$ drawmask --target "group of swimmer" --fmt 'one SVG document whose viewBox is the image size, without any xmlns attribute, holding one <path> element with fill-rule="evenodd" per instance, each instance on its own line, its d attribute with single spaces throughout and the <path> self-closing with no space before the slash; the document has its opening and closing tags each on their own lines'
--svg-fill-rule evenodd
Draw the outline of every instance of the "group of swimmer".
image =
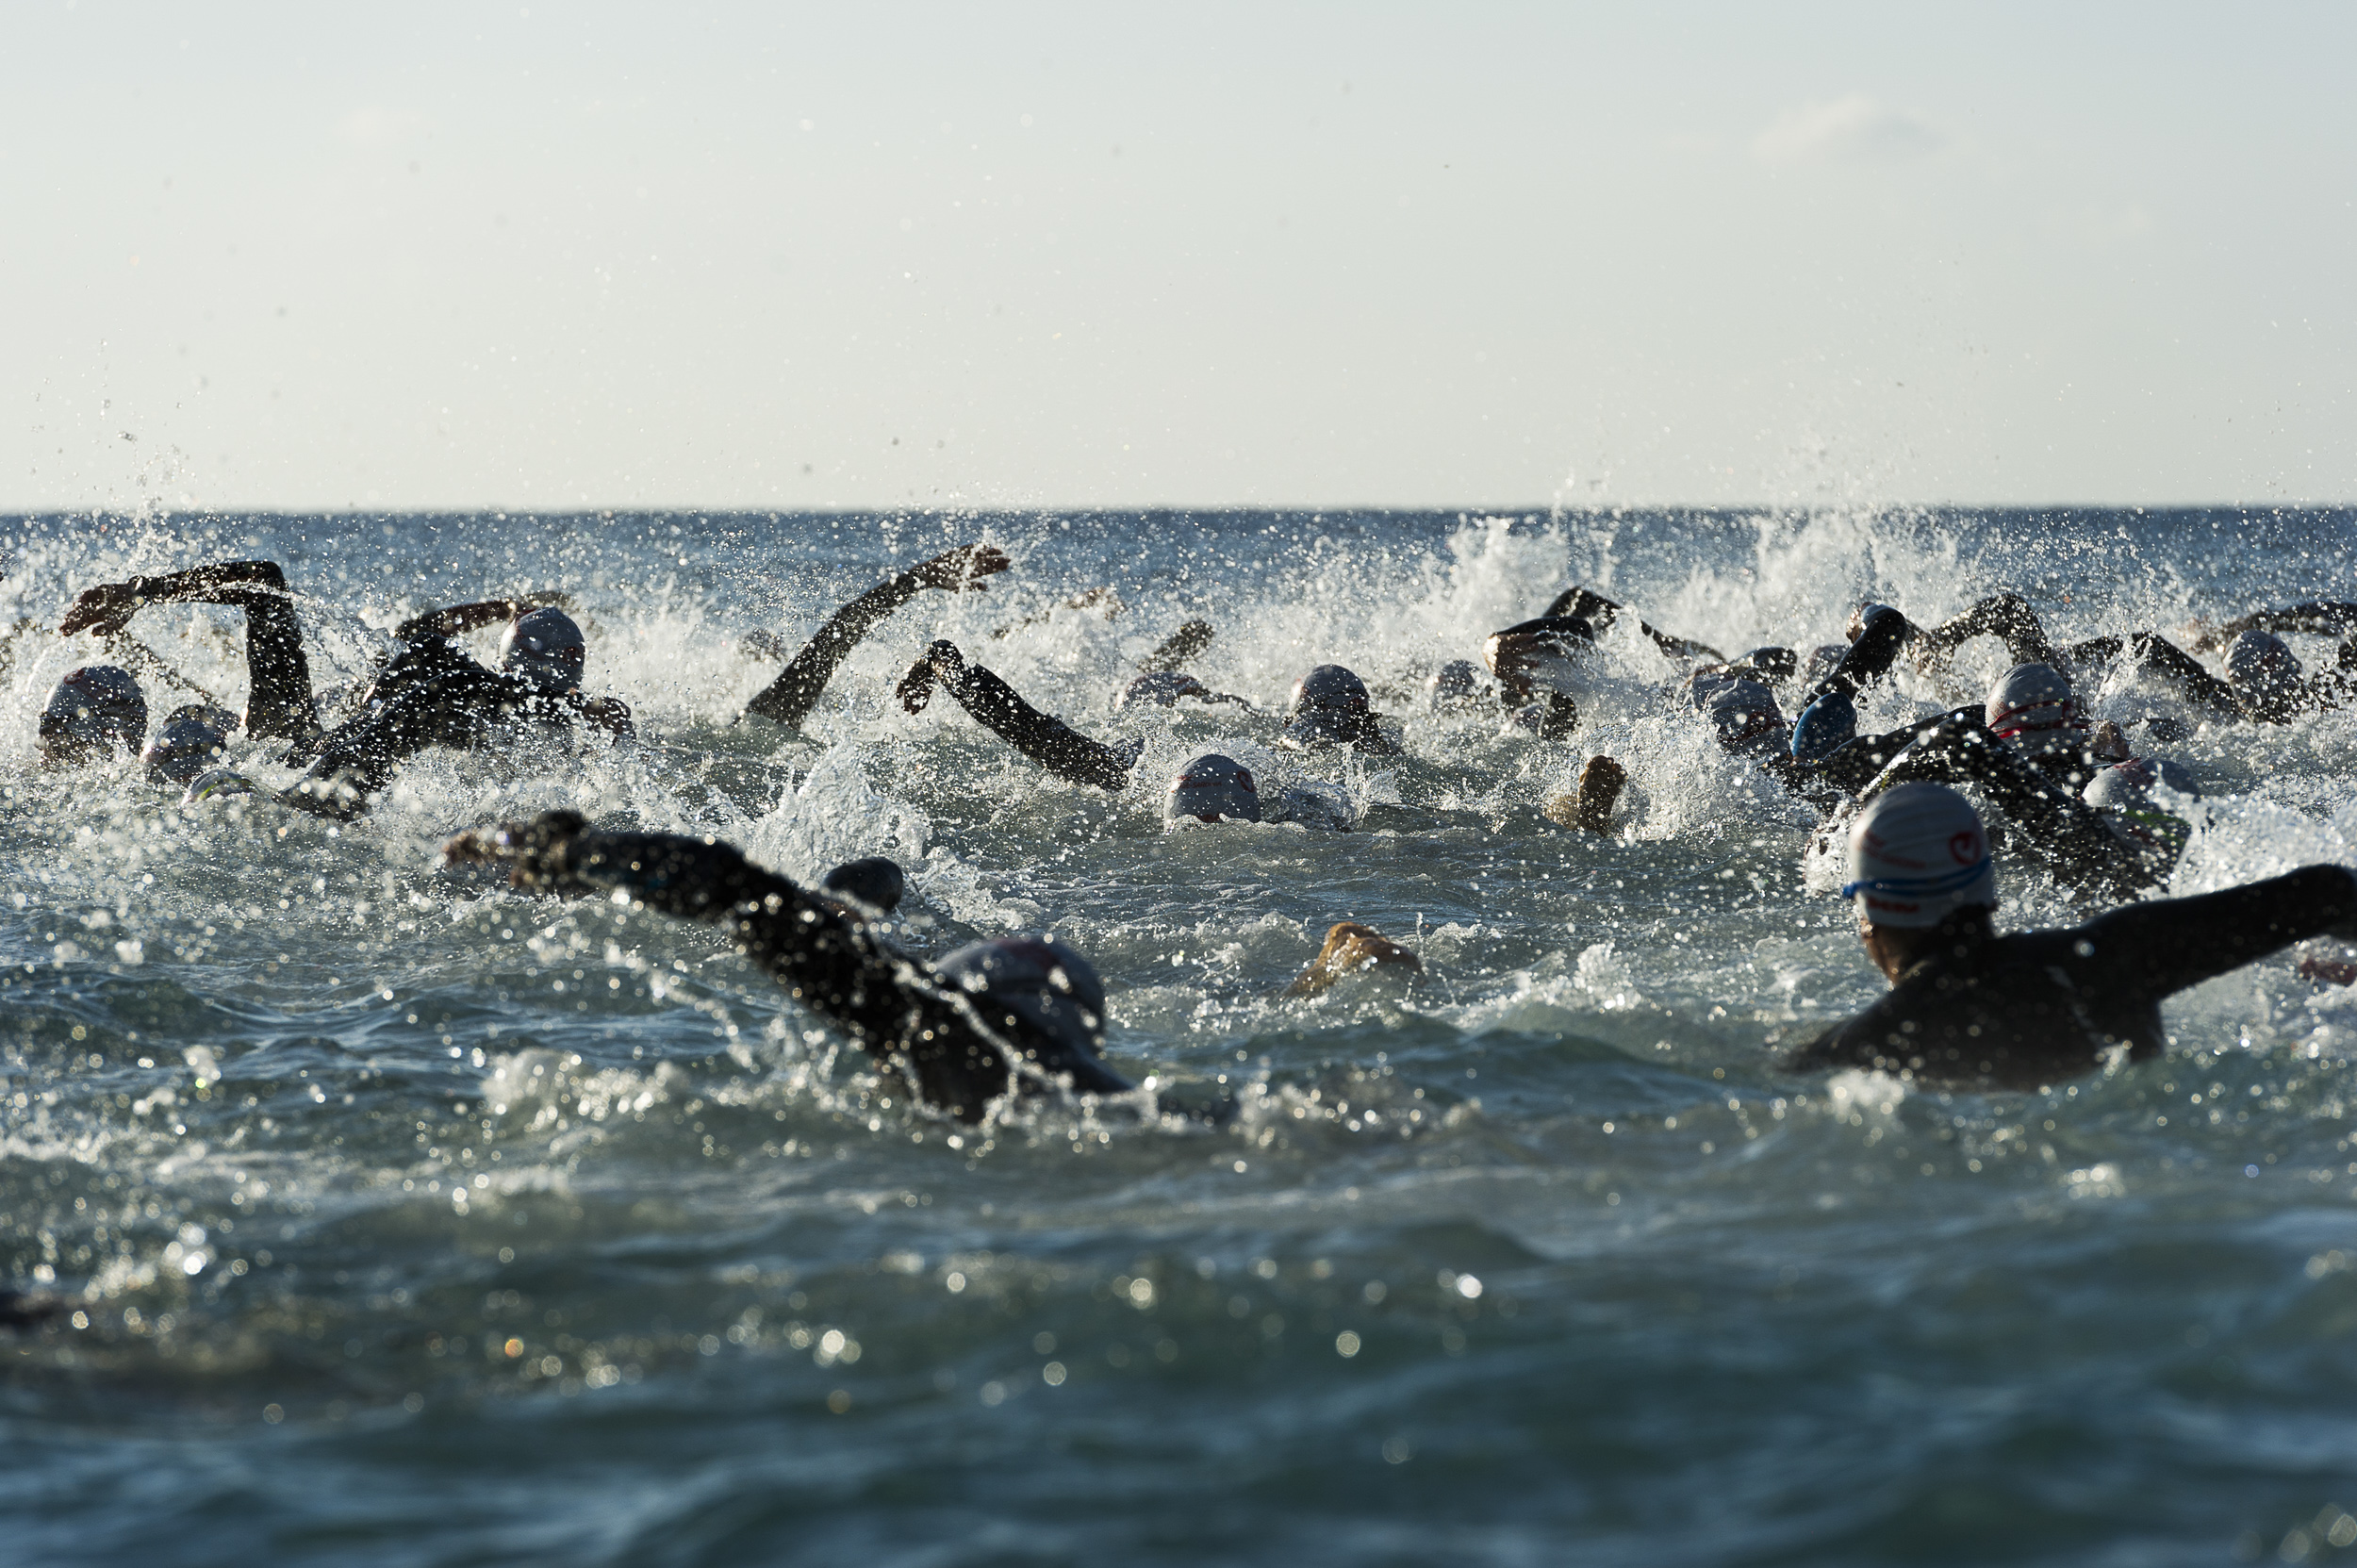
<svg viewBox="0 0 2357 1568">
<path fill-rule="evenodd" d="M 2357 604 L 2314 603 L 2250 615 L 2204 634 L 2196 647 L 2222 652 L 2223 676 L 2151 631 L 2056 646 L 2019 596 L 2001 593 L 1934 627 L 1880 603 L 1858 606 L 1840 644 L 1756 648 L 1738 657 L 1657 630 L 1593 591 L 1577 586 L 1432 673 L 1426 698 L 1435 716 L 1494 719 L 1542 746 L 1573 742 L 1599 677 L 1602 636 L 1624 617 L 1665 661 L 1659 684 L 1724 750 L 1821 815 L 1811 855 L 1838 865 L 1866 950 L 1892 985 L 1879 1003 L 1789 1053 L 1794 1067 L 1858 1065 L 1929 1082 L 1999 1088 L 2041 1084 L 2162 1051 L 2161 998 L 2320 933 L 2357 939 L 2357 877 L 2329 864 L 2200 898 L 2154 901 L 2190 832 L 2167 805 L 2184 775 L 2131 740 L 2163 744 L 2184 733 L 2166 718 L 2090 726 L 2073 680 L 2124 660 L 2217 721 L 2282 723 L 2302 712 L 2357 701 Z M 349 688 L 314 690 L 286 574 L 271 561 L 233 561 L 87 589 L 63 617 L 62 635 L 93 634 L 186 686 L 127 631 L 144 606 L 202 602 L 244 612 L 250 695 L 242 715 L 206 700 L 173 708 L 152 734 L 140 682 L 123 664 L 83 666 L 60 680 L 39 723 L 42 764 L 63 769 L 130 754 L 193 801 L 245 795 L 343 821 L 368 811 L 405 761 L 433 747 L 496 758 L 541 746 L 634 745 L 634 716 L 619 700 L 584 696 L 586 640 L 558 595 L 486 600 L 405 620 L 371 676 Z M 603 830 L 568 810 L 453 837 L 446 860 L 496 866 L 528 893 L 603 897 L 727 930 L 738 949 L 863 1048 L 881 1072 L 949 1116 L 977 1121 L 1014 1097 L 1055 1093 L 1214 1120 L 1225 1112 L 1134 1086 L 1105 1059 L 1107 995 L 1088 959 L 1053 936 L 995 937 L 928 962 L 900 950 L 890 920 L 905 883 L 890 860 L 853 861 L 809 889 L 706 837 Z M 932 641 L 894 691 L 911 716 L 944 692 L 981 725 L 1060 780 L 1114 793 L 1133 784 L 1145 741 L 1101 741 L 1044 712 L 951 641 Z M 852 648 L 922 591 L 972 592 L 1014 563 L 980 543 L 923 561 L 841 607 L 745 708 L 750 718 L 793 730 L 806 720 Z M 1226 751 L 1202 751 L 1169 777 L 1162 814 L 1171 828 L 1281 821 L 1333 832 L 1356 819 L 1345 792 L 1312 780 L 1270 792 Z M 1858 734 L 1857 700 L 1905 659 L 1929 675 L 1976 635 L 2000 637 L 2015 662 L 1982 701 L 1881 734 Z M 1357 672 L 1323 663 L 1296 680 L 1270 742 L 1287 752 L 1399 755 Z M 2000 936 L 1995 928 L 1998 851 L 2085 897 L 2123 905 L 2076 929 Z M 1126 680 L 1115 711 L 1190 704 L 1260 712 L 1183 671 L 1214 634 L 1191 620 Z M 1418 958 L 1368 926 L 1342 922 L 1288 994 L 1310 995 L 1355 972 L 1420 970 Z M 1626 768 L 1598 753 L 1544 814 L 1574 831 L 1608 833 Z M 295 782 L 273 791 L 222 765 L 236 733 L 278 746 Z M 2335 668 L 2311 677 L 2277 634 L 2287 631 L 2342 637 Z M 477 662 L 457 639 L 501 625 L 498 668 Z M 1974 787 L 1999 814 L 1993 836 L 1957 784 Z"/>
</svg>

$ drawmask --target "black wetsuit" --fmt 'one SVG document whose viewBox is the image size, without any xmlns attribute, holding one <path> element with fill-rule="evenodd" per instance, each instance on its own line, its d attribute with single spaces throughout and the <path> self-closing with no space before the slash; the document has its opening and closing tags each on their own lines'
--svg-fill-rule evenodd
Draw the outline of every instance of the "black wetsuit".
<svg viewBox="0 0 2357 1568">
<path fill-rule="evenodd" d="M 1000 677 L 982 666 L 965 663 L 954 645 L 937 641 L 928 651 L 928 660 L 952 663 L 952 673 L 942 674 L 936 662 L 932 681 L 949 692 L 971 718 L 1054 774 L 1069 782 L 1116 792 L 1126 789 L 1142 747 L 1114 748 L 1082 735 L 1062 721 L 1036 709 Z"/>
<path fill-rule="evenodd" d="M 2114 912 L 2079 928 L 1974 940 L 1958 952 L 1923 960 L 1903 975 L 1884 999 L 1793 1053 L 1792 1065 L 1803 1067 L 1857 1066 L 1994 1086 L 2031 1087 L 2096 1069 L 2108 1050 L 2124 1046 L 2133 1061 L 2156 1057 L 2167 1045 L 2158 1005 L 2162 999 L 2303 939 L 2344 927 L 2357 917 L 2357 878 L 2340 867 L 2317 864 L 2278 878 L 2199 897 L 2140 904 Z"/>
<path fill-rule="evenodd" d="M 1013 1084 L 1008 1049 L 1024 1063 L 1026 1081 L 1065 1081 L 1076 1091 L 1103 1095 L 1124 1094 L 1131 1087 L 1088 1050 L 1021 1030 L 1013 1018 L 989 1019 L 985 999 L 972 998 L 885 944 L 867 927 L 788 880 L 750 863 L 730 845 L 670 834 L 590 833 L 577 814 L 552 811 L 532 823 L 515 872 L 519 886 L 552 893 L 626 892 L 635 902 L 660 913 L 730 928 L 737 947 L 808 1008 L 831 1019 L 928 1102 L 965 1120 L 978 1120 Z"/>
<path fill-rule="evenodd" d="M 289 766 L 310 763 L 305 776 L 280 798 L 321 815 L 349 819 L 365 808 L 370 796 L 382 791 L 402 762 L 433 746 L 473 751 L 492 744 L 521 722 L 567 732 L 577 717 L 611 730 L 619 737 L 633 733 L 626 712 L 618 717 L 595 712 L 578 691 L 549 694 L 519 675 L 484 667 L 446 636 L 424 635 L 407 647 L 382 670 L 367 696 L 367 711 L 289 751 Z"/>
</svg>

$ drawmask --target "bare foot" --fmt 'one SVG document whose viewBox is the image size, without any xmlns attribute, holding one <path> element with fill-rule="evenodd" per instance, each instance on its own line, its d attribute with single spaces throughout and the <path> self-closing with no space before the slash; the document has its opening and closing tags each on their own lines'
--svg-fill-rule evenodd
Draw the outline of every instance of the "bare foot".
<svg viewBox="0 0 2357 1568">
<path fill-rule="evenodd" d="M 1393 943 L 1370 927 L 1354 922 L 1342 922 L 1330 927 L 1320 953 L 1283 991 L 1284 997 L 1298 998 L 1317 995 L 1347 976 L 1378 967 L 1395 968 L 1411 973 L 1422 973 L 1423 966 L 1414 953 Z"/>
<path fill-rule="evenodd" d="M 1607 834 L 1611 829 L 1611 817 L 1621 792 L 1626 782 L 1625 770 L 1612 758 L 1600 754 L 1590 759 L 1581 771 L 1575 795 L 1564 794 L 1549 798 L 1543 808 L 1545 816 L 1562 825 L 1579 828 L 1599 834 Z"/>
</svg>

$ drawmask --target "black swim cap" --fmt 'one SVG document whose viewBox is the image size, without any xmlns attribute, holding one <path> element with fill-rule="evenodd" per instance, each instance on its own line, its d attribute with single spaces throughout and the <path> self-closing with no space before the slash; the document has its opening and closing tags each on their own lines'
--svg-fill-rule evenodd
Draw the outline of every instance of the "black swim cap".
<svg viewBox="0 0 2357 1568">
<path fill-rule="evenodd" d="M 819 884 L 822 891 L 844 896 L 886 915 L 896 910 L 905 892 L 905 877 L 900 867 L 887 857 L 866 857 L 838 866 L 826 874 Z"/>
</svg>

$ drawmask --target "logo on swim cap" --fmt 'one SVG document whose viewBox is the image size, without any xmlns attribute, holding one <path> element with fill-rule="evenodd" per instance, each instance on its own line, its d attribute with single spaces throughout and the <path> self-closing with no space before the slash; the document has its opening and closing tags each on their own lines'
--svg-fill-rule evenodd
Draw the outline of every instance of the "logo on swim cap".
<svg viewBox="0 0 2357 1568">
<path fill-rule="evenodd" d="M 578 687 L 585 668 L 586 644 L 577 624 L 560 609 L 545 607 L 530 611 L 511 623 L 502 636 L 501 667 L 520 676 L 544 692 L 553 694 Z"/>
<path fill-rule="evenodd" d="M 2085 747 L 2088 725 L 2069 681 L 2057 670 L 2042 662 L 2017 666 L 1994 684 L 1985 702 L 1984 718 L 1989 731 L 2033 755 Z"/>
<path fill-rule="evenodd" d="M 1872 924 L 1905 928 L 1934 928 L 1954 910 L 1996 904 L 1995 870 L 1979 816 L 1960 794 L 1945 785 L 1917 782 L 1900 785 L 1878 797 L 1854 823 L 1849 840 L 1848 872 L 1840 896 L 1855 900 L 1859 913 Z"/>
</svg>

